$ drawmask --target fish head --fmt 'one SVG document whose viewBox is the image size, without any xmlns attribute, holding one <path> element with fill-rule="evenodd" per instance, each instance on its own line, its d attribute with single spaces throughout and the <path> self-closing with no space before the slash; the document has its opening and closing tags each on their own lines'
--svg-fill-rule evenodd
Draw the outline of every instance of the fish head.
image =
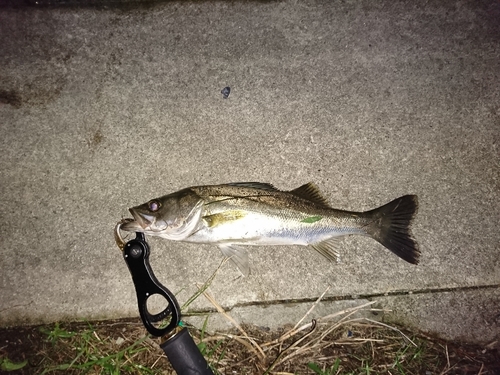
<svg viewBox="0 0 500 375">
<path fill-rule="evenodd" d="M 141 205 L 130 208 L 129 210 L 135 220 L 124 223 L 120 228 L 125 231 L 142 232 L 149 235 L 158 236 L 174 240 L 183 240 L 193 233 L 200 223 L 203 201 L 199 196 L 189 189 L 185 189 L 178 192 L 174 193 L 158 198 L 153 199 Z"/>
</svg>

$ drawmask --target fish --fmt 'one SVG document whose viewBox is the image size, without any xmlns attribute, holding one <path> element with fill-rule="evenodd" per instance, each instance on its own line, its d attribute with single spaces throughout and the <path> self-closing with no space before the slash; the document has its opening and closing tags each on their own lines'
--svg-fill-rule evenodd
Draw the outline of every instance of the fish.
<svg viewBox="0 0 500 375">
<path fill-rule="evenodd" d="M 339 239 L 351 235 L 369 236 L 381 244 L 400 258 L 411 264 L 419 264 L 420 252 L 418 244 L 411 234 L 411 225 L 418 208 L 418 199 L 416 195 L 404 195 L 376 209 L 363 212 L 352 212 L 332 208 L 328 202 L 314 183 L 308 183 L 289 191 L 282 191 L 267 183 L 255 182 L 238 182 L 218 185 L 193 186 L 149 201 L 129 209 L 133 219 L 124 220 L 120 230 L 135 232 L 141 232 L 147 235 L 156 236 L 170 240 L 204 244 L 214 244 L 236 265 L 244 276 L 250 273 L 247 250 L 249 246 L 265 246 L 296 245 L 309 246 L 329 260 L 334 262 L 339 260 Z"/>
</svg>

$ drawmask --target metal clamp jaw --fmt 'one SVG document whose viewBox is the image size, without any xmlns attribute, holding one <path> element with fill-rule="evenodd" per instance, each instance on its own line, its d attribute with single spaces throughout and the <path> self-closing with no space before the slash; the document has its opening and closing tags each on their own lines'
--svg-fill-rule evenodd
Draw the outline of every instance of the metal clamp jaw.
<svg viewBox="0 0 500 375">
<path fill-rule="evenodd" d="M 127 264 L 135 286 L 139 310 L 142 321 L 148 332 L 154 336 L 161 337 L 172 333 L 178 326 L 180 322 L 181 311 L 175 296 L 157 280 L 151 268 L 149 260 L 150 249 L 143 233 L 136 233 L 136 238 L 127 242 L 123 246 L 123 256 Z M 161 295 L 167 302 L 166 307 L 159 313 L 155 314 L 149 313 L 147 301 L 154 295 Z M 170 320 L 165 326 L 161 325 L 158 327 L 154 324 L 162 321 L 170 316 Z"/>
</svg>

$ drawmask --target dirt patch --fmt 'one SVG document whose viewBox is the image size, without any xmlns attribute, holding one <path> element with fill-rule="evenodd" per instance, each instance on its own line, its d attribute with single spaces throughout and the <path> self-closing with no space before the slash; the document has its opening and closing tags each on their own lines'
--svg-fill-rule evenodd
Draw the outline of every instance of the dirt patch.
<svg viewBox="0 0 500 375">
<path fill-rule="evenodd" d="M 497 343 L 484 347 L 448 342 L 427 337 L 395 327 L 390 328 L 367 322 L 350 322 L 332 329 L 332 324 L 318 324 L 315 328 L 302 331 L 280 341 L 290 327 L 274 331 L 252 326 L 242 326 L 245 331 L 263 350 L 263 356 L 253 347 L 239 331 L 209 335 L 205 332 L 192 328 L 190 332 L 216 374 L 264 374 L 267 370 L 271 374 L 439 374 L 500 374 L 500 357 Z M 0 361 L 3 369 L 0 373 L 27 374 L 56 373 L 79 374 L 111 374 L 118 370 L 122 374 L 174 374 L 173 370 L 164 354 L 158 346 L 159 340 L 147 337 L 140 320 L 124 320 L 87 323 L 56 324 L 39 326 L 0 329 Z M 22 367 L 12 372 L 5 371 L 15 365 Z"/>
</svg>

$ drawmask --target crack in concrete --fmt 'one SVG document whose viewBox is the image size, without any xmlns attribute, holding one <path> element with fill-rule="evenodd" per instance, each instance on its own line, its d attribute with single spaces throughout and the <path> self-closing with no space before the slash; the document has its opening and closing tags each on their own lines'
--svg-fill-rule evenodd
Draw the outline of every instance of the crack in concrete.
<svg viewBox="0 0 500 375">
<path fill-rule="evenodd" d="M 400 296 L 427 294 L 436 293 L 457 292 L 461 292 L 475 290 L 484 290 L 500 288 L 500 284 L 495 284 L 491 285 L 469 286 L 425 289 L 419 290 L 399 290 L 381 293 L 363 294 L 355 294 L 336 296 L 329 296 L 321 299 L 322 302 L 329 302 L 350 300 L 359 299 L 371 299 L 379 297 Z M 235 304 L 232 308 L 251 306 L 265 306 L 281 304 L 308 303 L 314 303 L 318 298 L 304 298 L 302 299 L 296 299 L 250 302 L 246 302 Z"/>
<path fill-rule="evenodd" d="M 500 284 L 494 284 L 490 285 L 470 286 L 425 289 L 419 290 L 399 290 L 381 293 L 363 294 L 355 294 L 323 297 L 320 302 L 331 302 L 352 300 L 361 299 L 368 299 L 368 300 L 379 297 L 402 296 L 406 296 L 428 294 L 436 293 L 459 292 L 464 292 L 474 290 L 486 290 L 500 288 Z M 316 302 L 317 298 L 283 299 L 264 301 L 255 301 L 238 303 L 230 307 L 223 307 L 226 312 L 241 307 L 266 307 L 278 305 L 312 303 Z M 184 314 L 186 316 L 203 313 L 215 312 L 218 310 L 207 308 L 209 309 L 204 309 L 196 310 L 196 312 Z"/>
</svg>

